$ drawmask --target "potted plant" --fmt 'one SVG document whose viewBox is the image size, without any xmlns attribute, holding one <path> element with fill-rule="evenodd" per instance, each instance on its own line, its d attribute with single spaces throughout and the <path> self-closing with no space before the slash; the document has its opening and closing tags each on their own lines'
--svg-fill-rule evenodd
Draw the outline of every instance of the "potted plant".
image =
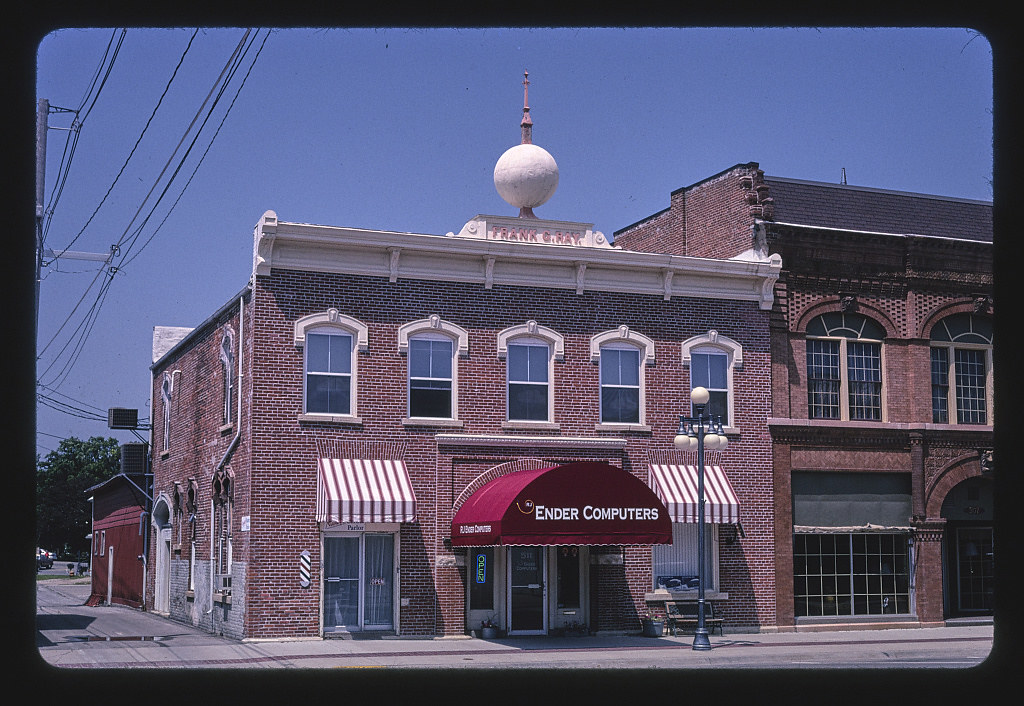
<svg viewBox="0 0 1024 706">
<path fill-rule="evenodd" d="M 485 639 L 495 639 L 498 635 L 499 625 L 491 618 L 486 619 L 481 621 L 481 637 Z"/>
<path fill-rule="evenodd" d="M 642 630 L 642 635 L 646 637 L 662 637 L 664 628 L 664 620 L 645 611 L 641 616 Z"/>
</svg>

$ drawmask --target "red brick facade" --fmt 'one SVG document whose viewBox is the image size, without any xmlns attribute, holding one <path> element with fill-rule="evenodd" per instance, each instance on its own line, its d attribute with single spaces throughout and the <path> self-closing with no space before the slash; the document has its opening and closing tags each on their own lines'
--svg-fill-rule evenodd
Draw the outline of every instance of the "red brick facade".
<svg viewBox="0 0 1024 706">
<path fill-rule="evenodd" d="M 915 595 L 910 617 L 931 625 L 964 612 L 956 607 L 956 538 L 944 528 L 991 531 L 990 475 L 983 475 L 982 458 L 992 459 L 991 371 L 989 367 L 987 424 L 933 423 L 930 339 L 935 325 L 949 315 L 968 313 L 989 321 L 992 314 L 992 235 L 991 204 L 765 177 L 756 164 L 744 164 L 672 194 L 670 208 L 616 234 L 616 244 L 632 249 L 717 257 L 734 256 L 748 250 L 782 257 L 782 274 L 776 283 L 771 323 L 772 411 L 768 426 L 772 438 L 777 622 L 781 630 L 814 626 L 794 615 L 794 532 L 791 477 L 794 472 L 903 474 L 910 477 L 912 511 L 905 523 L 913 549 Z M 851 312 L 870 318 L 884 329 L 882 379 L 883 411 L 881 422 L 810 419 L 806 346 L 808 323 L 827 312 Z M 964 508 L 942 507 L 952 490 L 971 478 L 983 501 Z"/>
<path fill-rule="evenodd" d="M 403 635 L 454 635 L 467 633 L 465 551 L 450 547 L 451 520 L 460 500 L 487 479 L 480 475 L 528 458 L 550 465 L 579 460 L 604 461 L 647 481 L 650 450 L 671 453 L 680 414 L 688 413 L 689 370 L 682 362 L 681 342 L 714 329 L 742 345 L 743 365 L 734 376 L 735 416 L 729 451 L 721 460 L 739 496 L 745 537 L 719 542 L 721 609 L 732 629 L 769 629 L 775 622 L 770 442 L 763 422 L 770 410 L 768 312 L 757 302 L 455 282 L 273 268 L 269 274 L 257 274 L 245 298 L 244 323 L 239 323 L 237 301 L 192 334 L 154 366 L 154 421 L 162 415 L 160 388 L 164 373 L 174 373 L 170 450 L 163 455 L 160 423 L 154 423 L 155 491 L 172 499 L 175 481 L 183 487 L 194 477 L 200 492 L 196 528 L 197 586 L 176 598 L 173 578 L 169 614 L 223 634 L 248 638 L 317 636 L 323 634 L 321 528 L 315 520 L 318 452 L 326 446 L 349 443 L 400 449 L 417 497 L 417 522 L 403 523 L 398 534 L 399 606 L 394 632 Z M 331 308 L 366 325 L 368 346 L 358 354 L 358 420 L 316 422 L 303 414 L 303 349 L 293 339 L 296 320 Z M 407 416 L 407 355 L 399 351 L 399 326 L 435 315 L 468 331 L 468 354 L 458 357 L 458 422 L 432 424 L 402 422 Z M 553 363 L 554 409 L 552 423 L 535 428 L 506 422 L 506 362 L 496 354 L 498 332 L 534 320 L 564 337 L 564 356 Z M 590 547 L 587 571 L 590 631 L 636 632 L 653 590 L 650 546 L 600 547 Z M 599 425 L 599 366 L 591 359 L 591 337 L 624 326 L 653 340 L 655 360 L 645 368 L 645 423 L 626 429 Z M 225 455 L 234 478 L 232 594 L 209 597 L 210 495 L 216 468 Z M 220 345 L 227 326 L 244 339 L 241 426 L 222 427 Z M 175 540 L 172 573 L 186 571 L 191 543 Z M 310 553 L 312 576 L 307 588 L 298 583 L 298 557 L 304 550 Z M 522 438 L 542 437 L 536 447 Z M 238 445 L 228 453 L 237 431 Z"/>
</svg>

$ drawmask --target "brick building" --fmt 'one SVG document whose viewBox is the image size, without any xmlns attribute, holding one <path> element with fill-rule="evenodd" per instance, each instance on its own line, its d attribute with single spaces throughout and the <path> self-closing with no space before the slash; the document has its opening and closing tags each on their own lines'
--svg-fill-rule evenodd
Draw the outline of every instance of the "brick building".
<svg viewBox="0 0 1024 706">
<path fill-rule="evenodd" d="M 698 383 L 710 388 L 730 441 L 727 451 L 709 454 L 711 528 L 707 534 L 708 594 L 732 630 L 770 629 L 777 623 L 772 448 L 766 421 L 772 412 L 769 321 L 780 260 L 750 248 L 750 224 L 722 222 L 723 248 L 746 242 L 730 256 L 708 244 L 701 253 L 626 251 L 585 223 L 537 219 L 532 212 L 550 196 L 558 179 L 552 158 L 533 144 L 528 106 L 524 111 L 522 143 L 501 157 L 494 183 L 519 216 L 476 215 L 457 233 L 429 235 L 283 222 L 268 210 L 254 229 L 252 278 L 237 296 L 195 329 L 157 329 L 153 374 L 154 529 L 150 573 L 152 609 L 213 632 L 239 638 L 340 636 L 357 632 L 405 635 L 462 635 L 493 621 L 507 634 L 548 634 L 585 627 L 592 632 L 639 632 L 639 614 L 667 596 L 694 599 L 697 531 L 686 505 L 696 459 L 672 446 L 680 414 L 690 414 L 689 389 Z"/>
<path fill-rule="evenodd" d="M 840 624 L 939 624 L 948 617 L 991 615 L 993 571 L 992 203 L 765 176 L 756 163 L 742 164 L 672 194 L 670 207 L 614 234 L 616 244 L 629 250 L 728 258 L 752 247 L 760 256 L 781 255 L 783 272 L 775 284 L 771 321 L 772 413 L 768 422 L 773 454 L 776 606 L 779 629 L 809 629 Z"/>
</svg>

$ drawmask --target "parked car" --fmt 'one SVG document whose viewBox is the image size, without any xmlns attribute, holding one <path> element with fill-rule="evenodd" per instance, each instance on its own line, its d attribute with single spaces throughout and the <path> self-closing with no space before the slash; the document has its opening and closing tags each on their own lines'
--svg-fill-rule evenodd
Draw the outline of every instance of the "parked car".
<svg viewBox="0 0 1024 706">
<path fill-rule="evenodd" d="M 37 547 L 37 569 L 48 569 L 53 567 L 54 559 L 54 554 L 46 550 Z"/>
</svg>

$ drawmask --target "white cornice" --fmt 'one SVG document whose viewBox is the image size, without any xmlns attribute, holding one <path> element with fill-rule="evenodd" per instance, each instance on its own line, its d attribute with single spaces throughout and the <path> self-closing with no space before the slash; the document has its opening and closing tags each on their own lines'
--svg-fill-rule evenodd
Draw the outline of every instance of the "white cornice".
<svg viewBox="0 0 1024 706">
<path fill-rule="evenodd" d="M 603 247 L 585 247 L 383 231 L 281 222 L 269 211 L 256 227 L 254 237 L 254 275 L 265 275 L 276 269 L 370 275 L 394 281 L 401 279 L 472 282 L 491 287 L 496 285 L 544 287 L 582 291 L 604 291 L 648 294 L 664 297 L 690 297 L 758 302 L 761 309 L 771 309 L 774 285 L 782 266 L 777 255 L 766 261 L 726 260 L 629 251 Z"/>
</svg>

